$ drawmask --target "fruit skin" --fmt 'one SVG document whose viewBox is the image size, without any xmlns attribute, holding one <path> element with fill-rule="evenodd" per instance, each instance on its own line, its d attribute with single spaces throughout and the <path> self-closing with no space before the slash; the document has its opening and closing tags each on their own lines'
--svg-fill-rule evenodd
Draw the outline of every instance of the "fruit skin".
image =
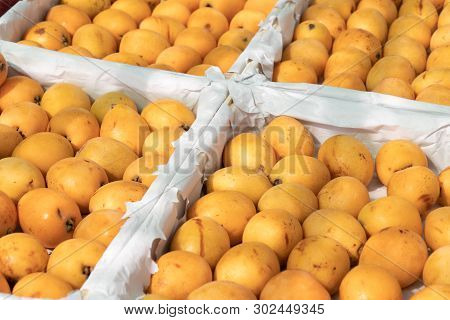
<svg viewBox="0 0 450 320">
<path fill-rule="evenodd" d="M 275 64 L 273 75 L 273 82 L 290 82 L 307 83 L 316 84 L 318 80 L 315 70 L 310 66 L 298 59 L 293 60 L 288 60 L 280 62 Z"/>
<path fill-rule="evenodd" d="M 172 45 L 175 43 L 176 39 L 181 32 L 187 27 L 180 22 L 173 19 L 168 18 L 154 17 L 153 16 L 145 19 L 140 23 L 140 29 L 148 30 L 153 31 L 161 35 Z"/>
<path fill-rule="evenodd" d="M 44 271 L 47 265 L 49 258 L 47 251 L 37 239 L 31 235 L 23 233 L 13 233 L 0 238 L 0 272 L 6 277 L 13 280 L 17 280 L 31 273 Z"/>
<path fill-rule="evenodd" d="M 39 168 L 45 176 L 49 169 L 54 163 L 65 158 L 73 157 L 74 154 L 73 149 L 69 141 L 63 137 L 55 133 L 49 132 L 40 132 L 29 137 L 22 141 L 15 149 L 13 153 L 13 157 L 18 157 L 29 161 Z"/>
<path fill-rule="evenodd" d="M 194 49 L 188 46 L 180 45 L 177 45 L 167 48 L 159 54 L 156 60 L 156 64 L 168 65 L 169 67 L 173 68 L 176 72 L 185 73 L 190 69 L 196 65 L 201 64 L 202 59 L 198 52 Z"/>
<path fill-rule="evenodd" d="M 4 83 L 0 88 L 0 111 L 4 112 L 3 111 L 12 106 L 18 103 L 26 101 L 33 102 L 39 104 L 44 93 L 44 91 L 40 84 L 36 81 L 28 77 L 22 76 L 14 76 L 6 79 Z"/>
<path fill-rule="evenodd" d="M 39 188 L 31 191 L 24 195 L 20 200 L 18 204 L 18 215 L 21 228 L 24 232 L 32 235 L 38 239 L 46 248 L 54 248 L 60 243 L 71 238 L 77 225 L 81 220 L 81 214 L 76 202 L 64 193 L 50 189 L 44 188 Z"/>
<path fill-rule="evenodd" d="M 375 265 L 359 265 L 352 269 L 343 279 L 339 289 L 339 298 L 342 300 L 402 300 L 402 291 L 397 279 L 384 269 Z"/>
<path fill-rule="evenodd" d="M 286 262 L 289 254 L 297 243 L 303 238 L 303 231 L 300 223 L 296 218 L 283 209 L 270 209 L 261 211 L 250 219 L 243 233 L 243 243 L 252 242 L 258 242 L 263 243 L 270 247 L 277 255 L 279 260 L 283 266 Z"/>
<path fill-rule="evenodd" d="M 101 12 L 93 19 L 93 23 L 102 27 L 109 31 L 115 37 L 117 42 L 120 42 L 124 34 L 132 30 L 137 29 L 137 25 L 134 19 L 128 14 L 120 10 L 116 9 L 108 9 Z"/>
<path fill-rule="evenodd" d="M 247 0 L 244 5 L 244 9 L 260 11 L 267 15 L 271 12 L 277 3 L 277 0 Z"/>
<path fill-rule="evenodd" d="M 13 295 L 21 297 L 35 298 L 40 299 L 60 299 L 66 297 L 73 289 L 69 284 L 62 280 L 49 274 L 41 272 L 36 272 L 28 275 L 20 279 L 15 285 L 13 289 Z"/>
<path fill-rule="evenodd" d="M 428 214 L 425 221 L 424 236 L 426 241 L 428 245 L 432 250 L 436 250 L 441 247 L 445 246 L 450 245 L 450 207 L 443 207 L 434 210 Z"/>
<path fill-rule="evenodd" d="M 227 143 L 223 152 L 223 162 L 225 167 L 234 166 L 238 166 L 252 170 L 261 170 L 266 174 L 268 174 L 277 161 L 277 156 L 274 150 L 259 134 L 253 133 L 245 133 L 238 135 L 232 139 Z"/>
<path fill-rule="evenodd" d="M 143 0 L 117 0 L 112 4 L 111 8 L 123 11 L 132 17 L 135 21 L 138 24 L 146 18 L 150 16 L 152 12 L 148 4 Z"/>
<path fill-rule="evenodd" d="M 376 168 L 378 179 L 386 186 L 387 186 L 394 173 L 413 166 L 421 166 L 428 167 L 428 162 L 427 157 L 420 147 L 411 141 L 407 140 L 391 140 L 383 145 L 379 151 L 376 158 Z"/>
<path fill-rule="evenodd" d="M 415 100 L 415 95 L 414 91 L 411 86 L 411 85 L 402 79 L 391 77 L 393 78 L 386 78 L 381 81 L 376 85 L 372 91 L 378 93 L 395 96 L 411 100 Z"/>
<path fill-rule="evenodd" d="M 105 185 L 96 191 L 94 195 L 90 198 L 89 207 L 90 212 L 107 209 L 118 211 L 122 213 L 126 212 L 126 203 L 139 201 L 143 197 L 147 190 L 147 187 L 143 184 L 131 181 L 116 181 Z"/>
<path fill-rule="evenodd" d="M 48 114 L 50 118 L 54 116 L 59 112 L 65 109 L 72 108 L 80 108 L 84 109 L 89 110 L 91 106 L 90 98 L 82 89 L 77 86 L 67 83 L 58 83 L 51 86 L 44 94 L 41 101 L 41 106 Z"/>
<path fill-rule="evenodd" d="M 181 127 L 187 131 L 195 120 L 195 115 L 185 104 L 173 99 L 160 99 L 148 104 L 143 110 L 141 114 L 149 126 L 152 131 L 158 130 L 164 128 L 171 128 L 173 129 Z"/>
<path fill-rule="evenodd" d="M 417 95 L 416 100 L 416 101 L 420 101 L 435 104 L 446 106 L 450 106 L 450 89 L 441 85 L 434 84 L 429 86 L 423 90 Z"/>
<path fill-rule="evenodd" d="M 426 286 L 434 284 L 441 284 L 450 285 L 450 270 L 449 266 L 450 256 L 450 245 L 446 245 L 435 250 L 429 257 L 424 266 L 423 271 L 423 281 Z"/>
<path fill-rule="evenodd" d="M 196 66 L 195 66 L 188 70 L 187 74 L 195 76 L 205 76 L 206 74 L 206 70 L 208 70 L 213 65 L 205 64 L 201 64 Z"/>
<path fill-rule="evenodd" d="M 95 116 L 91 114 L 88 110 L 80 108 L 69 108 L 61 111 L 51 118 L 48 127 L 48 131 L 59 134 L 67 138 L 70 142 L 74 151 L 78 151 L 88 140 L 99 136 L 100 128 Z"/>
<path fill-rule="evenodd" d="M 288 212 L 302 223 L 306 218 L 310 214 L 318 209 L 318 199 L 312 191 L 303 185 L 295 183 L 284 183 L 272 187 L 263 194 L 258 203 L 258 209 L 261 211 L 273 209 L 281 209 Z"/>
<path fill-rule="evenodd" d="M 359 251 L 366 241 L 366 235 L 363 228 L 353 216 L 343 211 L 328 209 L 322 209 L 314 212 L 304 221 L 303 225 L 304 237 L 307 238 L 314 236 L 326 236 L 340 243 L 348 252 L 352 262 L 357 261 L 359 255 Z"/>
<path fill-rule="evenodd" d="M 190 300 L 256 300 L 256 297 L 250 290 L 243 286 L 229 281 L 215 281 L 207 283 L 193 291 L 188 295 L 187 299 Z"/>
<path fill-rule="evenodd" d="M 405 58 L 401 56 L 386 56 L 378 61 L 372 68 L 369 72 L 367 76 L 366 86 L 368 90 L 372 91 L 381 81 L 387 78 L 398 78 L 403 80 L 408 83 L 412 83 L 414 79 L 416 74 L 414 69 L 410 62 Z"/>
<path fill-rule="evenodd" d="M 105 246 L 99 242 L 82 239 L 71 239 L 63 242 L 56 247 L 53 251 L 48 262 L 47 269 L 47 273 L 56 277 L 70 284 L 75 289 L 80 289 L 83 284 L 87 279 L 105 250 Z"/>
<path fill-rule="evenodd" d="M 157 294 L 147 294 L 143 296 L 140 300 L 170 300 L 170 299 L 164 296 Z"/>
<path fill-rule="evenodd" d="M 46 17 L 46 21 L 51 21 L 59 24 L 64 27 L 71 36 L 73 36 L 77 29 L 82 26 L 86 24 L 90 24 L 91 20 L 87 14 L 83 11 L 72 6 L 64 5 L 56 5 L 49 10 Z"/>
<path fill-rule="evenodd" d="M 334 9 L 341 15 L 344 20 L 347 20 L 355 9 L 355 1 L 353 0 L 315 0 L 311 3 L 314 4 L 319 4 L 327 6 Z"/>
<path fill-rule="evenodd" d="M 446 45 L 448 46 L 444 46 L 437 48 L 431 52 L 432 53 L 428 56 L 426 68 L 428 70 L 434 70 L 445 69 L 450 68 L 450 64 L 448 60 L 448 57 L 450 53 L 450 45 Z"/>
<path fill-rule="evenodd" d="M 341 16 L 335 9 L 322 5 L 317 4 L 311 6 L 303 13 L 302 17 L 302 21 L 315 20 L 325 25 L 333 38 L 334 40 L 338 37 L 340 33 L 346 29 L 346 25 L 345 21 Z"/>
<path fill-rule="evenodd" d="M 17 227 L 18 221 L 17 211 L 16 207 L 14 203 L 4 192 L 0 191 L 0 238 L 15 231 Z"/>
<path fill-rule="evenodd" d="M 188 28 L 180 32 L 180 33 L 175 41 L 175 46 L 183 46 L 188 47 L 196 51 L 200 56 L 202 60 L 210 51 L 216 47 L 217 42 L 214 36 L 207 30 L 203 28 Z M 196 63 L 196 65 L 201 64 L 201 60 L 200 63 Z M 184 73 L 188 71 L 187 69 Z"/>
<path fill-rule="evenodd" d="M 110 7 L 111 5 L 111 1 L 109 0 L 61 0 L 61 3 L 81 10 L 85 12 L 91 19 L 95 16 L 100 12 Z"/>
<path fill-rule="evenodd" d="M 153 10 L 152 16 L 157 17 L 166 17 L 171 18 L 178 21 L 186 26 L 188 20 L 190 16 L 190 10 L 186 6 L 181 3 L 174 1 L 164 1 L 159 3 Z"/>
<path fill-rule="evenodd" d="M 276 254 L 265 244 L 257 242 L 246 242 L 233 247 L 225 253 L 219 261 L 215 269 L 214 280 L 220 280 L 231 281 L 244 286 L 249 289 L 258 297 L 268 281 L 274 276 L 280 272 L 280 265 Z"/>
<path fill-rule="evenodd" d="M 129 53 L 120 52 L 118 53 L 114 53 L 107 56 L 103 58 L 103 60 L 120 63 L 137 66 L 146 67 L 148 66 L 148 62 L 138 55 Z"/>
<path fill-rule="evenodd" d="M 253 33 L 258 32 L 259 28 L 259 24 L 264 21 L 265 15 L 259 11 L 247 10 L 242 10 L 236 14 L 230 22 L 229 29 L 245 29 Z"/>
<path fill-rule="evenodd" d="M 324 81 L 323 85 L 334 87 L 342 88 L 361 91 L 366 91 L 366 88 L 364 82 L 359 77 L 354 74 L 348 73 L 342 73 L 338 75 Z"/>
<path fill-rule="evenodd" d="M 346 249 L 333 239 L 321 236 L 314 236 L 302 240 L 294 247 L 289 256 L 287 263 L 287 270 L 302 270 L 308 272 L 313 276 L 327 289 L 330 294 L 334 294 L 338 290 L 340 282 L 350 269 L 350 260 Z"/>
<path fill-rule="evenodd" d="M 276 275 L 268 281 L 261 293 L 260 299 L 263 300 L 331 300 L 330 296 L 326 289 L 310 274 L 301 270 L 286 270 Z"/>
<path fill-rule="evenodd" d="M 386 20 L 388 25 L 390 25 L 397 17 L 398 12 L 397 9 L 396 4 L 391 0 L 361 0 L 358 5 L 358 10 L 361 9 L 369 8 L 374 9 L 378 11 L 383 15 Z"/>
<path fill-rule="evenodd" d="M 438 178 L 440 183 L 440 191 L 439 204 L 443 206 L 450 206 L 450 167 L 445 168 L 440 174 Z"/>
<path fill-rule="evenodd" d="M 444 25 L 446 26 L 439 27 L 433 34 L 430 41 L 430 48 L 432 51 L 440 47 L 450 45 L 450 37 L 448 36 L 450 33 L 450 26 L 448 25 Z"/>
<path fill-rule="evenodd" d="M 148 154 L 154 154 L 168 162 L 175 150 L 173 143 L 179 139 L 186 131 L 181 128 L 163 128 L 150 133 L 145 140 L 142 148 L 144 156 Z"/>
<path fill-rule="evenodd" d="M 365 82 L 368 74 L 371 68 L 371 64 L 370 57 L 366 53 L 356 48 L 351 47 L 338 51 L 332 54 L 326 64 L 324 77 L 326 81 L 330 79 L 332 80 L 336 77 L 344 73 L 348 74 L 352 74 L 358 77 Z"/>
<path fill-rule="evenodd" d="M 438 24 L 438 28 L 443 27 L 441 26 L 449 25 L 450 19 L 450 10 L 447 4 L 442 10 L 439 15 Z"/>
<path fill-rule="evenodd" d="M 350 48 L 354 48 L 360 50 L 370 57 L 372 63 L 374 63 L 382 57 L 382 46 L 380 40 L 368 31 L 361 29 L 347 29 L 340 34 L 333 44 L 333 53 Z"/>
<path fill-rule="evenodd" d="M 370 200 L 368 191 L 365 185 L 363 184 L 356 178 L 347 176 L 342 176 L 334 179 L 327 183 L 320 191 L 318 195 L 319 207 L 321 209 L 334 209 L 344 211 L 349 213 L 355 217 L 357 217 L 359 212 L 363 206 L 367 204 Z"/>
<path fill-rule="evenodd" d="M 253 33 L 247 30 L 243 29 L 232 29 L 222 34 L 218 41 L 218 45 L 222 45 L 234 47 L 240 50 L 245 50 L 247 46 L 248 46 L 254 35 Z"/>
<path fill-rule="evenodd" d="M 218 39 L 226 32 L 229 30 L 229 24 L 227 18 L 219 11 L 212 8 L 206 7 L 201 8 L 193 12 L 189 18 L 187 25 L 188 28 L 196 27 L 205 28 L 212 33 L 215 38 Z"/>
<path fill-rule="evenodd" d="M 89 213 L 89 202 L 91 198 L 100 187 L 108 183 L 108 178 L 104 169 L 93 161 L 79 158 L 67 158 L 57 162 L 49 169 L 46 178 L 48 188 L 54 190 L 65 193 L 76 202 L 80 209 L 81 213 L 85 214 Z M 83 188 L 78 187 L 82 184 Z"/>
<path fill-rule="evenodd" d="M 204 59 L 203 63 L 218 66 L 221 70 L 224 73 L 228 72 L 240 55 L 242 51 L 234 47 L 220 45 L 214 49 L 209 52 Z"/>
<path fill-rule="evenodd" d="M 319 40 L 311 39 L 301 39 L 293 42 L 284 49 L 282 59 L 285 60 L 298 59 L 302 61 L 306 64 L 314 68 L 318 77 L 322 76 L 325 69 L 325 66 L 329 57 L 327 49 L 323 45 Z"/>
<path fill-rule="evenodd" d="M 415 293 L 410 299 L 411 300 L 450 300 L 450 285 L 440 284 L 435 284 L 428 286 Z"/>
<path fill-rule="evenodd" d="M 429 27 L 419 18 L 415 16 L 410 15 L 408 16 L 402 16 L 396 19 L 391 25 L 389 30 L 388 39 L 390 40 L 399 36 L 406 36 L 421 43 L 426 49 L 429 47 L 431 36 L 431 31 Z"/>
<path fill-rule="evenodd" d="M 122 220 L 122 213 L 112 210 L 99 210 L 91 213 L 80 221 L 75 230 L 73 236 L 75 239 L 79 238 L 98 242 L 107 247 L 118 233 L 126 220 Z"/>
<path fill-rule="evenodd" d="M 425 70 L 427 59 L 427 53 L 425 49 L 421 43 L 406 36 L 399 36 L 387 42 L 384 48 L 384 56 L 389 56 L 396 55 L 401 56 L 407 59 L 415 69 L 416 74 L 420 74 Z"/>
<path fill-rule="evenodd" d="M 409 201 L 416 206 L 416 208 L 420 211 L 421 215 L 425 215 L 426 211 L 428 210 L 436 203 L 439 196 L 439 181 L 436 175 L 428 168 L 420 166 L 412 166 L 412 167 L 396 172 L 391 178 L 387 187 L 387 195 L 397 195 Z"/>
<path fill-rule="evenodd" d="M 378 266 L 383 268 L 395 277 L 398 281 L 401 287 L 404 288 L 410 285 L 419 279 L 426 260 L 428 257 L 427 247 L 424 240 L 417 233 L 404 228 L 392 227 L 385 229 L 369 238 L 362 250 L 359 262 L 360 265 L 369 264 Z"/>
<path fill-rule="evenodd" d="M 45 180 L 40 170 L 30 162 L 20 158 L 11 157 L 9 158 L 0 159 L 0 191 L 4 192 L 7 196 L 17 203 L 23 195 L 33 189 L 45 187 Z"/>
<path fill-rule="evenodd" d="M 43 48 L 51 50 L 58 50 L 71 44 L 71 36 L 65 28 L 59 24 L 51 21 L 43 21 L 36 24 L 28 30 L 23 40 L 29 40 L 34 41 L 40 44 Z"/>
<path fill-rule="evenodd" d="M 358 179 L 367 186 L 372 179 L 374 171 L 374 162 L 370 152 L 364 144 L 352 136 L 340 135 L 336 135 L 325 141 L 321 146 L 318 153 L 318 159 L 326 165 L 330 171 L 332 179 L 341 176 L 351 176 Z"/>
<path fill-rule="evenodd" d="M 100 131 L 100 136 L 102 137 L 111 138 L 123 143 L 133 150 L 138 156 L 142 154 L 142 149 L 145 139 L 150 133 L 150 129 L 145 121 L 138 113 L 127 106 L 124 106 L 119 104 L 107 113 L 103 119 Z"/>
<path fill-rule="evenodd" d="M 0 293 L 9 294 L 11 293 L 9 285 L 5 277 L 0 273 Z"/>
<path fill-rule="evenodd" d="M 156 155 L 150 154 L 152 153 L 147 153 L 146 155 L 132 162 L 127 168 L 124 173 L 123 178 L 124 181 L 132 181 L 141 183 L 148 187 L 152 186 L 151 185 L 158 176 L 153 174 L 156 173 L 158 166 L 166 163 L 164 159 Z"/>
<path fill-rule="evenodd" d="M 17 42 L 19 44 L 20 44 L 33 47 L 42 48 L 42 46 L 38 43 L 36 41 L 28 40 L 22 40 Z"/>
<path fill-rule="evenodd" d="M 422 235 L 422 222 L 420 214 L 417 208 L 407 200 L 396 196 L 387 196 L 373 201 L 364 206 L 359 213 L 358 220 L 365 229 L 368 235 L 371 236 L 389 227 L 396 227 L 405 228 L 415 232 L 420 235 Z"/>
<path fill-rule="evenodd" d="M 175 300 L 186 299 L 191 292 L 212 280 L 212 271 L 205 259 L 193 253 L 182 251 L 172 251 L 160 257 L 157 262 L 158 266 L 158 271 L 152 277 L 150 291 L 153 294 L 159 294 Z"/>
<path fill-rule="evenodd" d="M 412 83 L 412 86 L 416 94 L 419 95 L 423 90 L 432 85 L 440 85 L 450 90 L 450 70 L 446 69 L 436 70 L 426 71 L 419 75 L 415 79 Z"/>
<path fill-rule="evenodd" d="M 275 186 L 284 183 L 298 183 L 310 189 L 316 195 L 324 185 L 330 181 L 330 173 L 324 163 L 312 157 L 301 155 L 290 155 L 292 156 L 287 156 L 282 159 L 273 167 L 269 176 L 270 180 Z"/>
<path fill-rule="evenodd" d="M 157 58 L 161 52 L 170 46 L 168 41 L 161 35 L 156 32 L 140 29 L 130 31 L 124 35 L 120 44 L 119 52 L 131 53 L 136 54 L 140 56 L 146 60 L 150 64 L 155 63 Z"/>
<path fill-rule="evenodd" d="M 42 108 L 35 104 L 31 102 L 21 102 L 3 111 L 0 115 L 0 124 L 6 125 L 11 127 L 17 130 L 20 135 L 25 138 L 39 132 L 43 132 L 47 130 L 48 121 L 48 117 L 46 113 Z"/>
<path fill-rule="evenodd" d="M 332 46 L 333 40 L 330 33 L 325 25 L 320 22 L 313 20 L 307 20 L 302 22 L 295 28 L 294 33 L 293 39 L 294 41 L 302 39 L 314 39 L 320 41 L 325 47 L 329 52 Z"/>
<path fill-rule="evenodd" d="M 117 51 L 118 46 L 115 38 L 109 31 L 102 27 L 95 24 L 86 24 L 79 28 L 75 33 L 72 40 L 72 45 L 82 47 L 88 50 L 95 58 L 100 59 L 104 58 L 104 57 Z"/>
<path fill-rule="evenodd" d="M 101 166 L 107 173 L 109 181 L 114 181 L 122 179 L 124 173 L 129 164 L 138 158 L 136 154 L 126 145 L 118 141 L 109 138 L 99 137 L 90 140 L 83 146 L 77 154 L 76 157 L 92 160 Z"/>
<path fill-rule="evenodd" d="M 234 191 L 216 191 L 207 194 L 198 200 L 188 209 L 187 218 L 190 219 L 197 217 L 207 217 L 212 219 L 225 228 L 229 236 L 231 246 L 237 245 L 242 241 L 242 237 L 245 227 L 248 222 L 256 213 L 255 206 L 252 201 L 242 193 Z"/>
<path fill-rule="evenodd" d="M 119 92 L 110 92 L 103 95 L 97 98 L 92 105 L 90 111 L 97 119 L 100 124 L 101 124 L 105 115 L 118 104 L 127 106 L 136 111 L 138 110 L 133 100 L 123 93 L 118 91 Z"/>
<path fill-rule="evenodd" d="M 0 147 L 0 159 L 6 158 L 11 156 L 13 152 L 17 145 L 21 143 L 23 139 L 20 133 L 13 128 L 9 126 L 1 124 L 0 125 L 0 140 L 2 141 L 2 145 Z"/>
<path fill-rule="evenodd" d="M 0 86 L 3 85 L 7 78 L 8 72 L 8 65 L 3 55 L 1 53 L 0 55 Z"/>
<path fill-rule="evenodd" d="M 199 0 L 199 8 L 207 7 L 215 9 L 222 13 L 230 22 L 233 18 L 235 16 L 244 9 L 244 5 L 246 5 L 246 0 Z"/>
<path fill-rule="evenodd" d="M 381 43 L 385 43 L 388 33 L 388 28 L 386 20 L 382 14 L 378 10 L 368 8 L 364 9 L 359 9 L 352 14 L 347 21 L 347 29 L 356 28 L 365 30 L 371 33 L 379 39 Z"/>
<path fill-rule="evenodd" d="M 216 191 L 237 191 L 242 193 L 252 200 L 255 205 L 256 205 L 263 194 L 272 187 L 272 185 L 266 175 L 261 170 L 252 170 L 240 167 L 235 167 L 231 166 L 220 169 L 210 176 L 207 181 L 207 194 Z"/>
<path fill-rule="evenodd" d="M 189 220 L 180 227 L 175 234 L 171 244 L 170 250 L 173 251 L 180 250 L 194 253 L 204 258 L 213 270 L 217 263 L 226 251 L 230 250 L 230 240 L 227 231 L 213 219 L 206 217 L 198 217 Z"/>
<path fill-rule="evenodd" d="M 200 0 L 161 0 L 163 1 L 167 1 L 178 2 L 184 5 L 185 6 L 192 12 L 199 8 L 200 2 Z M 153 0 L 149 0 L 151 1 Z"/>
<path fill-rule="evenodd" d="M 434 5 L 431 1 L 425 0 L 408 0 L 402 4 L 399 10 L 399 16 L 406 16 L 411 15 L 416 16 L 423 20 L 424 23 L 428 25 L 428 26 L 433 32 L 437 26 L 438 18 L 438 14 L 436 9 Z"/>
<path fill-rule="evenodd" d="M 266 140 L 274 149 L 278 157 L 282 158 L 287 156 L 296 154 L 300 155 L 313 156 L 315 147 L 313 139 L 310 133 L 301 122 L 293 118 L 285 116 L 279 116 L 272 120 L 264 129 L 261 134 L 264 140 Z"/>
</svg>

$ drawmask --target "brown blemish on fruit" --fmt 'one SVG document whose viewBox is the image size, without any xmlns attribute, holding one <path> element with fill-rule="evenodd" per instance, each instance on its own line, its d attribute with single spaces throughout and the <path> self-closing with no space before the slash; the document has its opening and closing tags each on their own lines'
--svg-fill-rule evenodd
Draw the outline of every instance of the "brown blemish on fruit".
<svg viewBox="0 0 450 320">
<path fill-rule="evenodd" d="M 311 24 L 308 25 L 309 30 L 311 30 L 315 29 L 315 25 L 311 23 Z"/>
<path fill-rule="evenodd" d="M 68 218 L 70 219 L 67 219 L 65 224 L 66 230 L 69 233 L 73 232 L 73 231 L 75 228 L 75 222 L 72 218 Z"/>
<path fill-rule="evenodd" d="M 34 32 L 39 35 L 41 35 L 45 33 L 45 31 L 46 33 L 45 28 L 39 28 L 34 31 Z"/>
<path fill-rule="evenodd" d="M 198 226 L 200 235 L 199 237 L 200 245 L 199 243 L 200 250 L 199 255 L 203 257 L 205 254 L 205 248 L 203 226 L 202 221 L 199 219 L 195 219 L 194 221 Z"/>
<path fill-rule="evenodd" d="M 284 236 L 284 238 L 286 246 L 290 245 L 289 244 L 289 238 L 287 233 L 285 233 Z"/>
<path fill-rule="evenodd" d="M 86 276 L 87 279 L 90 275 L 93 269 L 91 266 L 82 266 L 82 274 Z"/>
<path fill-rule="evenodd" d="M 396 172 L 401 171 L 406 169 L 409 168 L 410 168 L 414 165 L 412 164 L 408 164 L 404 166 L 393 171 Z"/>
</svg>

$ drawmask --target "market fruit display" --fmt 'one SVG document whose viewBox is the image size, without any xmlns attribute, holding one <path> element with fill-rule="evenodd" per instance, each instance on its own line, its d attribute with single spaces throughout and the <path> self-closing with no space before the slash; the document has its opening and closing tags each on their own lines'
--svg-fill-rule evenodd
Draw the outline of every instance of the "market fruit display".
<svg viewBox="0 0 450 320">
<path fill-rule="evenodd" d="M 158 165 L 166 164 L 169 157 L 160 157 L 152 150 L 143 149 L 145 138 L 154 130 L 178 130 L 177 138 L 187 131 L 195 120 L 195 114 L 183 103 L 170 99 L 156 100 L 139 109 L 131 98 L 122 92 L 110 92 L 93 99 L 79 86 L 65 82 L 57 83 L 45 88 L 31 78 L 24 76 L 15 76 L 6 79 L 0 89 L 1 110 L 0 120 L 0 292 L 23 297 L 49 299 L 60 299 L 82 286 L 109 245 L 125 223 L 124 214 L 127 210 L 126 203 L 140 201 L 157 176 Z M 228 233 L 218 224 L 211 220 L 220 229 L 228 244 Z M 170 146 L 157 146 L 163 149 L 174 148 Z M 163 143 L 170 144 L 174 139 Z"/>
<path fill-rule="evenodd" d="M 204 194 L 187 209 L 187 220 L 179 227 L 171 241 L 170 249 L 157 260 L 158 270 L 151 277 L 147 294 L 174 299 L 212 300 L 221 299 L 315 300 L 328 299 L 359 300 L 439 299 L 448 295 L 450 250 L 450 212 L 446 202 L 439 204 L 438 199 L 447 189 L 447 168 L 439 176 L 428 167 L 430 163 L 421 147 L 409 140 L 397 140 L 387 141 L 377 148 L 350 135 L 337 135 L 321 139 L 321 144 L 313 145 L 314 137 L 299 120 L 281 115 L 270 120 L 262 130 L 239 134 L 229 140 L 223 154 L 223 167 L 210 175 L 205 183 Z M 173 259 L 182 252 L 190 253 L 185 260 L 194 261 L 201 272 L 192 271 L 192 265 L 186 265 L 184 259 Z M 411 293 L 410 287 L 423 283 L 438 287 L 436 292 L 426 287 Z"/>
<path fill-rule="evenodd" d="M 81 56 L 138 66 L 202 76 L 210 66 L 218 66 L 223 73 L 228 71 L 259 29 L 259 24 L 265 20 L 277 2 L 273 0 L 260 1 L 230 0 L 185 1 L 107 0 L 85 0 L 81 1 L 69 0 L 61 0 L 59 4 L 49 9 L 44 21 L 37 23 L 28 30 L 19 43 Z M 5 74 L 5 70 L 0 69 L 1 74 L 0 81 Z"/>
<path fill-rule="evenodd" d="M 449 8 L 443 1 L 421 0 L 394 1 L 390 0 L 366 0 L 354 1 L 316 0 L 310 2 L 294 32 L 293 41 L 285 47 L 281 61 L 276 63 L 272 81 L 278 82 L 295 82 L 317 84 L 361 91 L 369 91 L 429 103 L 450 106 L 450 90 L 448 70 L 450 66 L 448 59 L 450 42 L 448 38 L 450 19 Z"/>
</svg>

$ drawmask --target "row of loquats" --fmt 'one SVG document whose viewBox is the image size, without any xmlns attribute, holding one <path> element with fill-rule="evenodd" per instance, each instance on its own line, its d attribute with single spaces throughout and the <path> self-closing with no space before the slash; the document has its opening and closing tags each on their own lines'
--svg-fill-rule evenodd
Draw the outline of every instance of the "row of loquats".
<svg viewBox="0 0 450 320">
<path fill-rule="evenodd" d="M 276 65 L 273 80 L 280 82 L 297 82 L 316 83 L 355 90 L 376 92 L 414 100 L 450 106 L 450 41 L 448 37 L 450 18 L 450 7 L 445 0 L 406 0 L 402 1 L 384 0 L 315 0 L 303 14 L 302 21 L 295 30 L 294 41 L 284 50 L 283 61 Z"/>
<path fill-rule="evenodd" d="M 277 0 L 168 0 L 164 1 L 124 0 L 111 1 L 107 0 L 62 0 L 60 5 L 50 8 L 45 21 L 33 25 L 19 43 L 67 53 L 116 62 L 202 76 L 209 67 L 216 66 L 226 73 L 248 44 L 258 29 L 260 24 L 270 12 Z"/>
<path fill-rule="evenodd" d="M 187 220 L 177 231 L 171 243 L 171 251 L 158 259 L 158 271 L 153 275 L 146 299 L 263 299 L 287 300 L 324 299 L 403 299 L 402 289 L 422 280 L 426 286 L 411 299 L 450 299 L 450 293 L 450 176 L 450 166 L 437 177 L 428 167 L 427 157 L 420 147 L 408 140 L 394 140 L 383 144 L 374 161 L 369 150 L 362 142 L 351 136 L 339 135 L 331 137 L 320 146 L 317 158 L 312 135 L 297 119 L 281 116 L 271 121 L 261 133 L 245 133 L 237 136 L 227 143 L 223 156 L 224 167 L 211 175 L 206 182 L 206 194 L 190 206 L 187 212 Z M 376 200 L 370 199 L 367 187 L 372 181 L 375 172 L 387 191 L 385 196 Z"/>
<path fill-rule="evenodd" d="M 14 294 L 18 296 L 55 299 L 65 297 L 69 292 L 82 286 L 106 248 L 117 234 L 125 221 L 121 218 L 126 210 L 126 203 L 140 200 L 156 178 L 155 172 L 158 166 L 166 163 L 174 150 L 172 142 L 180 137 L 195 120 L 195 115 L 187 106 L 175 100 L 164 99 L 151 102 L 139 113 L 134 101 L 122 92 L 111 92 L 92 100 L 80 87 L 67 83 L 56 83 L 45 91 L 37 81 L 25 76 L 7 77 L 8 66 L 1 56 L 2 71 L 0 75 L 0 271 L 0 292 Z"/>
</svg>

